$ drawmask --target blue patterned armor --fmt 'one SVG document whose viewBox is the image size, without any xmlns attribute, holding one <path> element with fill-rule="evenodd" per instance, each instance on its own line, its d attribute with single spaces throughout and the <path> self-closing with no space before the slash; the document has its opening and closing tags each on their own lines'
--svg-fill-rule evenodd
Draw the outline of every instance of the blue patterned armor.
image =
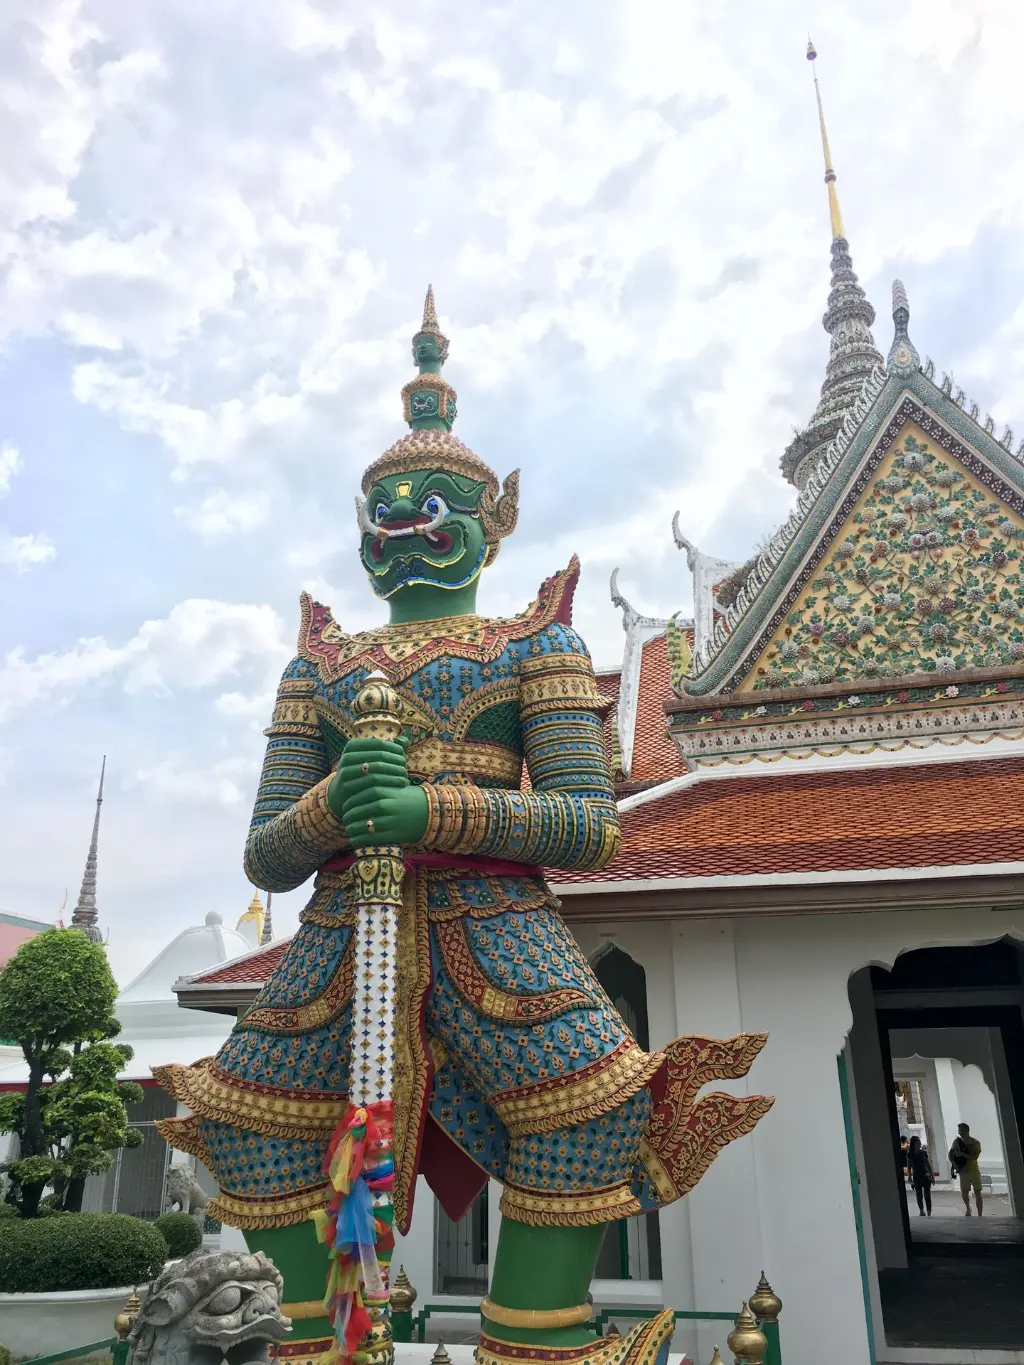
<svg viewBox="0 0 1024 1365">
<path fill-rule="evenodd" d="M 353 877 L 343 828 L 326 804 L 327 783 L 353 727 L 352 702 L 366 672 L 384 667 L 404 702 L 410 776 L 427 790 L 430 817 L 422 849 L 410 851 L 406 884 L 410 913 L 400 917 L 396 1036 L 396 1224 L 408 1227 L 415 1173 L 422 1169 L 450 1212 L 458 1217 L 490 1174 L 504 1183 L 503 1211 L 522 1222 L 576 1224 L 606 1221 L 640 1210 L 630 1179 L 653 1102 L 646 1085 L 664 1059 L 639 1048 L 566 928 L 540 867 L 601 868 L 617 851 L 619 828 L 601 723 L 604 708 L 586 649 L 568 621 L 578 565 L 543 584 L 537 603 L 509 622 L 463 616 L 343 636 L 325 609 L 304 598 L 299 650 L 281 680 L 246 852 L 246 874 L 267 891 L 289 891 L 317 872 L 314 892 L 283 959 L 215 1059 L 161 1070 L 160 1078 L 193 1112 L 166 1125 L 172 1141 L 199 1154 L 221 1183 L 213 1214 L 238 1227 L 265 1227 L 300 1221 L 325 1202 L 322 1154 L 346 1101 L 353 973 Z"/>
</svg>

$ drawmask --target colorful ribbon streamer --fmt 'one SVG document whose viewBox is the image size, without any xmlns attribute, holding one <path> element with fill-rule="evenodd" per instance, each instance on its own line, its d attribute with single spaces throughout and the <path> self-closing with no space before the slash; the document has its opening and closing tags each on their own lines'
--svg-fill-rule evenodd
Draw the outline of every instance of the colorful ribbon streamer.
<svg viewBox="0 0 1024 1365">
<path fill-rule="evenodd" d="M 325 1156 L 323 1168 L 333 1191 L 327 1208 L 314 1215 L 318 1239 L 329 1248 L 330 1265 L 324 1307 L 334 1326 L 337 1361 L 359 1363 L 363 1356 L 356 1348 L 371 1329 L 372 1319 L 367 1305 L 387 1303 L 387 1287 L 381 1265 L 387 1266 L 394 1243 L 389 1200 L 381 1199 L 392 1190 L 394 1170 L 392 1143 L 393 1107 L 389 1100 L 362 1106 L 351 1104 L 335 1130 Z"/>
</svg>

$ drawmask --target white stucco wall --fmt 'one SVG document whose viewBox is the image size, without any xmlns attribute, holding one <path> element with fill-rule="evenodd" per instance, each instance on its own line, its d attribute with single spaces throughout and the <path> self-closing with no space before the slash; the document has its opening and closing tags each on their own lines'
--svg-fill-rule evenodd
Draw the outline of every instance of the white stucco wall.
<svg viewBox="0 0 1024 1365">
<path fill-rule="evenodd" d="M 853 1021 L 848 988 L 851 975 L 867 964 L 890 966 L 901 952 L 924 947 L 967 945 L 998 940 L 1009 934 L 1024 939 L 1024 911 L 996 912 L 960 907 L 917 911 L 660 922 L 620 921 L 615 927 L 574 924 L 574 931 L 588 955 L 609 938 L 646 969 L 651 1046 L 662 1045 L 683 1032 L 724 1036 L 739 1030 L 769 1032 L 769 1043 L 746 1081 L 720 1083 L 721 1090 L 774 1093 L 777 1104 L 752 1135 L 725 1150 L 689 1197 L 661 1213 L 664 1299 L 674 1307 L 731 1310 L 749 1295 L 762 1267 L 785 1303 L 782 1321 L 784 1357 L 799 1362 L 817 1360 L 827 1339 L 832 1365 L 864 1365 L 869 1353 L 837 1063 Z M 701 1334 L 695 1358 L 710 1358 L 711 1331 Z M 875 1275 L 874 1237 L 867 1236 L 869 1275 Z M 876 1341 L 879 1359 L 887 1357 L 878 1315 Z M 856 1100 L 863 1114 L 865 1099 L 857 1088 Z"/>
</svg>

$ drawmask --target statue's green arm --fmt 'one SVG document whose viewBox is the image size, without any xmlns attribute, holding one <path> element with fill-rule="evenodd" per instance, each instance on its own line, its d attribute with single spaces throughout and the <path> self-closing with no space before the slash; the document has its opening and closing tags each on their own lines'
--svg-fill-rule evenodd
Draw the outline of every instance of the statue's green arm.
<svg viewBox="0 0 1024 1365">
<path fill-rule="evenodd" d="M 602 728 L 602 717 L 606 704 L 600 696 L 587 650 L 573 628 L 555 623 L 524 643 L 521 664 L 521 721 L 525 756 L 532 790 L 518 792 L 439 784 L 427 785 L 428 821 L 424 845 L 452 852 L 484 854 L 532 864 L 569 869 L 598 869 L 610 862 L 619 848 L 620 828 Z"/>
<path fill-rule="evenodd" d="M 332 771 L 313 702 L 315 686 L 314 667 L 303 659 L 296 659 L 285 670 L 278 691 L 260 781 L 245 849 L 244 866 L 247 877 L 254 885 L 272 892 L 286 892 L 300 885 L 332 854 L 349 848 L 342 823 L 327 805 L 327 793 Z"/>
</svg>

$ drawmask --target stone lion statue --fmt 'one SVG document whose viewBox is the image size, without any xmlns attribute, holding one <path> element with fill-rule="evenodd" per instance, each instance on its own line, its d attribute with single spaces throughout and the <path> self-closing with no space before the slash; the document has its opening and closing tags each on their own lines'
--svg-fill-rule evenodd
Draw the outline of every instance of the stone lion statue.
<svg viewBox="0 0 1024 1365">
<path fill-rule="evenodd" d="M 164 1212 L 177 1211 L 185 1212 L 194 1218 L 202 1231 L 205 1221 L 205 1209 L 210 1197 L 202 1188 L 189 1166 L 181 1164 L 171 1165 L 167 1173 L 164 1206 Z"/>
<path fill-rule="evenodd" d="M 262 1365 L 270 1361 L 270 1344 L 282 1341 L 291 1330 L 291 1320 L 282 1315 L 280 1307 L 283 1279 L 265 1253 L 212 1252 L 200 1249 L 183 1259 L 168 1265 L 152 1283 L 129 1336 L 128 1365 Z"/>
</svg>

